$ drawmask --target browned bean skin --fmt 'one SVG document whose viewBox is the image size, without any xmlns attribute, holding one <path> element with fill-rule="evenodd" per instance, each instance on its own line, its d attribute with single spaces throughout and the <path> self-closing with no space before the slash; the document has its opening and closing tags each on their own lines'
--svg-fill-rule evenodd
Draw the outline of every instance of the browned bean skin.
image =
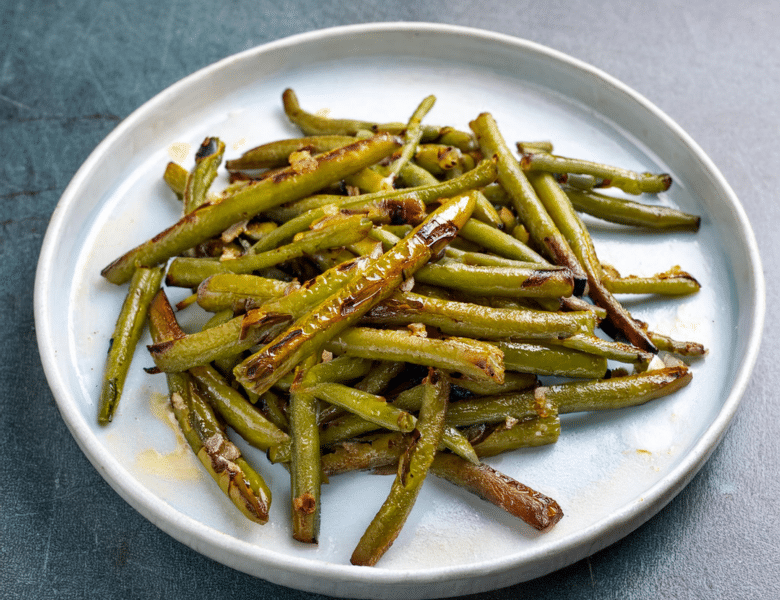
<svg viewBox="0 0 780 600">
<path fill-rule="evenodd" d="M 539 531 L 549 531 L 564 515 L 562 509 L 555 500 L 499 472 L 485 464 L 474 465 L 453 454 L 438 453 L 431 466 L 431 473 L 465 489 L 492 503 L 524 521 Z"/>
</svg>

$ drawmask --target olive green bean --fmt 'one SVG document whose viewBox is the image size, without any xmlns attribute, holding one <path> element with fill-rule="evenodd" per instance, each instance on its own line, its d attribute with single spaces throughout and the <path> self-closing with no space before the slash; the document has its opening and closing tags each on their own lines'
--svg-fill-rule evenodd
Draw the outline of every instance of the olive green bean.
<svg viewBox="0 0 780 600">
<path fill-rule="evenodd" d="M 207 137 L 202 143 L 195 156 L 195 165 L 188 175 L 183 194 L 183 209 L 186 214 L 207 202 L 207 194 L 210 187 L 217 175 L 217 171 L 224 155 L 225 143 L 214 137 Z"/>
<path fill-rule="evenodd" d="M 386 175 L 389 188 L 392 188 L 392 183 L 399 174 L 403 167 L 409 162 L 416 152 L 423 135 L 422 126 L 422 120 L 432 108 L 435 102 L 435 97 L 431 95 L 426 97 L 418 106 L 410 118 L 404 131 L 404 144 L 400 152 L 400 156 L 389 165 Z"/>
<path fill-rule="evenodd" d="M 256 308 L 269 300 L 275 299 L 293 291 L 299 287 L 298 282 L 291 283 L 249 274 L 222 273 L 210 276 L 199 285 L 197 292 L 197 302 L 200 307 L 207 311 L 216 313 L 223 310 L 228 309 L 236 313 L 243 313 L 252 308 Z"/>
<path fill-rule="evenodd" d="M 200 397 L 188 374 L 180 373 L 167 374 L 171 406 L 185 438 L 203 466 L 239 511 L 252 521 L 262 524 L 267 523 L 272 493 L 263 479 L 243 458 L 238 448 L 230 442 L 208 403 Z M 149 329 L 154 342 L 181 337 L 183 333 L 178 326 L 171 306 L 164 291 L 160 290 L 153 299 L 149 309 Z"/>
<path fill-rule="evenodd" d="M 378 394 L 382 393 L 392 380 L 402 372 L 405 366 L 404 362 L 394 361 L 377 361 L 372 365 L 370 370 L 361 381 L 355 384 L 354 388 L 371 393 Z"/>
<path fill-rule="evenodd" d="M 505 423 L 497 426 L 479 441 L 472 445 L 480 458 L 493 456 L 520 448 L 533 447 L 552 444 L 558 441 L 560 433 L 560 420 L 557 414 L 544 417 L 535 417 L 517 421 L 510 419 Z"/>
<path fill-rule="evenodd" d="M 658 193 L 668 190 L 672 182 L 671 176 L 667 174 L 640 173 L 626 169 L 586 160 L 570 158 L 541 152 L 523 155 L 520 161 L 521 168 L 526 171 L 543 171 L 549 173 L 567 173 L 591 175 L 601 180 L 600 187 L 606 187 L 615 186 L 625 192 L 636 195 L 643 193 Z"/>
<path fill-rule="evenodd" d="M 548 346 L 538 343 L 533 344 L 518 342 L 499 341 L 493 343 L 504 353 L 504 369 L 540 375 L 553 375 L 594 379 L 604 377 L 607 370 L 607 359 L 601 356 L 561 347 Z"/>
<path fill-rule="evenodd" d="M 306 370 L 316 361 L 309 358 L 296 368 L 295 381 L 291 389 L 288 414 L 289 418 L 291 438 L 290 474 L 291 478 L 291 506 L 293 529 L 293 538 L 303 543 L 317 543 L 320 529 L 320 514 L 321 464 L 319 433 L 317 411 L 317 401 L 313 395 L 299 388 L 298 384 L 305 375 Z"/>
<path fill-rule="evenodd" d="M 324 347 L 334 353 L 373 359 L 402 361 L 460 373 L 477 380 L 492 379 L 499 382 L 503 380 L 504 369 L 500 350 L 495 345 L 477 340 L 454 337 L 443 339 L 437 339 L 419 336 L 407 330 L 388 330 L 363 327 L 352 327 L 335 336 Z"/>
<path fill-rule="evenodd" d="M 381 558 L 397 537 L 413 506 L 438 448 L 444 428 L 445 417 L 449 396 L 449 384 L 447 378 L 432 369 L 424 382 L 425 392 L 416 431 L 419 435 L 413 436 L 409 449 L 400 459 L 397 474 L 389 495 L 359 541 L 351 557 L 351 564 L 372 566 Z"/>
<path fill-rule="evenodd" d="M 127 295 L 124 301 L 111 338 L 103 376 L 98 415 L 98 423 L 105 424 L 111 422 L 118 406 L 136 346 L 141 336 L 146 320 L 148 308 L 162 281 L 163 270 L 159 268 L 147 268 L 139 267 L 134 271 Z"/>
<path fill-rule="evenodd" d="M 577 210 L 603 220 L 620 224 L 653 229 L 698 231 L 701 220 L 699 216 L 662 206 L 645 204 L 638 202 L 589 191 L 580 190 L 568 186 L 563 189 Z"/>
<path fill-rule="evenodd" d="M 169 162 L 166 166 L 163 176 L 165 182 L 176 195 L 179 200 L 183 199 L 184 192 L 188 175 L 188 171 L 183 167 L 177 163 L 173 162 Z"/>
<path fill-rule="evenodd" d="M 228 426 L 232 428 L 251 445 L 263 451 L 267 451 L 270 447 L 288 440 L 289 436 L 266 418 L 237 390 L 231 386 L 213 367 L 205 365 L 191 368 L 189 372 L 203 393 Z"/>
<path fill-rule="evenodd" d="M 301 389 L 319 399 L 340 407 L 359 416 L 365 420 L 390 430 L 407 432 L 412 430 L 415 425 L 415 419 L 413 415 L 386 402 L 385 398 L 357 390 L 342 384 L 334 383 L 320 383 L 315 385 Z"/>
<path fill-rule="evenodd" d="M 604 275 L 603 284 L 612 294 L 654 294 L 674 296 L 691 294 L 698 292 L 701 286 L 697 280 L 689 273 L 683 270 L 679 266 L 675 266 L 665 272 L 656 274 L 650 277 L 644 277 L 632 276 L 622 277 L 611 267 L 603 265 Z"/>
<path fill-rule="evenodd" d="M 516 298 L 555 298 L 571 296 L 575 287 L 575 281 L 570 271 L 564 267 L 545 267 L 527 263 L 522 267 L 501 267 L 463 264 L 446 258 L 436 263 L 427 264 L 416 273 L 415 280 L 421 283 L 467 292 L 478 290 L 483 294 Z"/>
<path fill-rule="evenodd" d="M 418 323 L 436 327 L 447 335 L 485 339 L 501 339 L 515 337 L 553 339 L 570 337 L 578 333 L 593 332 L 596 320 L 591 312 L 554 313 L 541 311 L 495 308 L 469 303 L 436 299 L 409 292 L 397 292 L 365 315 L 360 323 L 370 325 L 397 326 Z"/>
<path fill-rule="evenodd" d="M 549 262 L 518 239 L 492 226 L 475 219 L 470 219 L 459 232 L 460 237 L 475 243 L 489 251 L 501 256 L 518 261 L 537 263 L 543 266 L 550 266 Z"/>
<path fill-rule="evenodd" d="M 616 328 L 634 345 L 645 351 L 656 353 L 657 349 L 638 323 L 625 308 L 614 297 L 602 282 L 602 269 L 593 247 L 591 238 L 581 220 L 574 210 L 568 198 L 550 173 L 529 173 L 528 178 L 551 217 L 568 242 L 578 260 L 584 269 L 587 276 L 589 288 L 588 292 L 592 300 L 607 311 L 608 317 Z"/>
<path fill-rule="evenodd" d="M 301 108 L 296 95 L 292 89 L 286 89 L 283 94 L 282 99 L 285 112 L 289 119 L 294 123 L 307 135 L 336 134 L 355 135 L 363 131 L 401 134 L 407 127 L 407 123 L 379 123 L 349 119 L 336 119 L 317 115 L 305 111 Z M 422 129 L 422 139 L 426 142 L 437 142 L 458 147 L 464 151 L 470 151 L 477 148 L 472 135 L 466 132 L 457 131 L 450 127 L 440 127 L 425 125 Z"/>
<path fill-rule="evenodd" d="M 299 317 L 343 287 L 346 283 L 363 271 L 368 260 L 360 258 L 330 269 L 306 284 L 275 300 L 267 302 L 262 308 L 250 310 L 246 315 L 237 317 L 216 327 L 152 345 L 148 347 L 157 368 L 163 371 L 180 371 L 226 357 L 231 357 L 251 348 L 262 341 L 267 336 L 276 334 L 284 324 Z"/>
<path fill-rule="evenodd" d="M 286 139 L 266 143 L 248 150 L 242 154 L 240 158 L 226 161 L 226 168 L 230 171 L 241 171 L 283 167 L 289 164 L 289 155 L 295 152 L 308 151 L 312 154 L 327 152 L 354 142 L 354 136 L 333 135 L 320 135 L 300 138 Z"/>
</svg>

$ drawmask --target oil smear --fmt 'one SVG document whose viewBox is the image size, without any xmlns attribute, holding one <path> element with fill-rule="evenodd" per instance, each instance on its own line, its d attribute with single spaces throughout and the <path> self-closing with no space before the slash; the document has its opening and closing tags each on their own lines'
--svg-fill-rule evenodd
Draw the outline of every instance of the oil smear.
<svg viewBox="0 0 780 600">
<path fill-rule="evenodd" d="M 191 150 L 191 144 L 183 142 L 178 142 L 170 145 L 167 150 L 170 157 L 174 162 L 180 163 L 184 161 L 188 156 Z"/>
<path fill-rule="evenodd" d="M 172 480 L 196 480 L 202 476 L 197 459 L 189 447 L 178 426 L 167 396 L 161 393 L 151 393 L 149 397 L 150 410 L 155 417 L 170 427 L 174 435 L 175 447 L 171 452 L 161 453 L 155 448 L 148 448 L 136 454 L 135 465 L 136 469 L 163 479 Z"/>
</svg>

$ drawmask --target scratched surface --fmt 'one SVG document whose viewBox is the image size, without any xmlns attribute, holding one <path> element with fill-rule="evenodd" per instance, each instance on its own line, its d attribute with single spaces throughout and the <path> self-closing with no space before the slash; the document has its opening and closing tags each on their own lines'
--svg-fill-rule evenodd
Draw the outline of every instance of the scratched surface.
<svg viewBox="0 0 780 600">
<path fill-rule="evenodd" d="M 535 40 L 596 65 L 642 93 L 678 122 L 715 161 L 740 198 L 754 226 L 764 261 L 769 302 L 778 295 L 778 218 L 780 102 L 780 53 L 776 41 L 780 4 L 664 0 L 654 3 L 486 1 L 480 3 L 367 1 L 351 6 L 332 0 L 289 2 L 208 2 L 201 0 L 140 3 L 91 0 L 60 2 L 0 0 L 0 132 L 4 156 L 0 168 L 0 430 L 0 598 L 203 598 L 233 596 L 292 599 L 318 597 L 257 580 L 211 561 L 168 537 L 127 505 L 86 460 L 60 418 L 38 359 L 33 320 L 33 278 L 45 227 L 62 191 L 87 155 L 118 122 L 145 101 L 184 76 L 227 55 L 280 37 L 321 27 L 372 21 L 432 21 L 480 27 Z M 718 450 L 685 490 L 652 520 L 618 543 L 557 573 L 507 589 L 473 596 L 480 599 L 528 596 L 538 598 L 775 598 L 780 587 L 780 513 L 777 500 L 780 495 L 780 426 L 775 405 L 780 354 L 773 342 L 779 328 L 770 311 L 763 350 L 741 408 Z"/>
</svg>

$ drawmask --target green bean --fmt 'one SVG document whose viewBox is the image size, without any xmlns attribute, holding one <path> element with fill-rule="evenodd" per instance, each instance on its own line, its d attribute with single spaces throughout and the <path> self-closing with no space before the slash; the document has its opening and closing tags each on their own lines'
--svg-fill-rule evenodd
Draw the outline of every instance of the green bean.
<svg viewBox="0 0 780 600">
<path fill-rule="evenodd" d="M 665 272 L 649 277 L 641 277 L 633 276 L 621 277 L 618 272 L 611 267 L 604 266 L 604 273 L 603 284 L 612 294 L 635 294 L 686 295 L 697 292 L 700 288 L 699 282 L 689 273 L 682 270 L 679 266 L 675 266 Z"/>
<path fill-rule="evenodd" d="M 535 417 L 517 421 L 510 419 L 505 423 L 494 428 L 481 440 L 472 445 L 480 458 L 493 456 L 520 448 L 534 447 L 556 443 L 560 434 L 560 420 L 557 414 L 545 417 Z"/>
<path fill-rule="evenodd" d="M 358 414 L 351 412 L 346 413 L 321 425 L 321 433 L 320 440 L 322 448 L 327 448 L 344 441 L 355 438 L 367 433 L 374 432 L 382 428 L 376 422 L 367 420 Z M 332 404 L 333 408 L 340 408 L 338 405 Z"/>
<path fill-rule="evenodd" d="M 389 432 L 371 436 L 370 440 L 352 441 L 343 441 L 334 446 L 331 451 L 323 454 L 321 460 L 323 474 L 328 476 L 335 475 L 352 471 L 386 467 L 392 465 L 397 465 L 400 458 L 409 446 L 409 437 L 400 432 Z"/>
<path fill-rule="evenodd" d="M 431 95 L 426 97 L 419 105 L 408 122 L 403 134 L 405 142 L 401 150 L 399 158 L 395 159 L 388 167 L 386 176 L 390 187 L 392 188 L 392 183 L 405 165 L 407 165 L 416 152 L 423 135 L 422 126 L 421 122 L 424 117 L 432 108 L 435 102 L 435 97 Z"/>
<path fill-rule="evenodd" d="M 390 430 L 407 432 L 412 430 L 416 424 L 414 416 L 387 403 L 384 397 L 374 395 L 337 383 L 320 383 L 309 387 L 301 388 L 306 392 L 321 400 L 340 407 L 359 416 L 365 420 Z"/>
<path fill-rule="evenodd" d="M 240 158 L 226 161 L 226 168 L 230 171 L 240 171 L 273 168 L 283 167 L 289 164 L 289 155 L 295 152 L 308 151 L 313 154 L 330 151 L 349 144 L 355 141 L 354 136 L 332 135 L 320 135 L 300 138 L 278 140 L 260 145 L 244 152 Z"/>
<path fill-rule="evenodd" d="M 550 141 L 532 141 L 530 142 L 517 142 L 516 145 L 517 149 L 520 154 L 524 154 L 536 152 L 542 152 L 553 153 L 553 143 Z"/>
<path fill-rule="evenodd" d="M 498 181 L 507 192 L 518 215 L 528 230 L 537 247 L 542 248 L 554 264 L 568 267 L 576 279 L 585 280 L 586 276 L 575 255 L 547 212 L 506 144 L 493 117 L 488 113 L 483 113 L 469 124 L 476 135 L 484 156 L 498 156 Z"/>
<path fill-rule="evenodd" d="M 436 185 L 440 183 L 438 179 L 426 169 L 414 163 L 407 163 L 399 174 L 399 178 L 404 187 L 411 188 L 420 187 L 430 185 Z"/>
<path fill-rule="evenodd" d="M 369 193 L 378 192 L 386 189 L 386 177 L 380 172 L 378 167 L 367 167 L 345 178 L 344 182 L 347 186 L 351 186 L 358 189 L 364 193 Z"/>
<path fill-rule="evenodd" d="M 450 376 L 451 383 L 471 393 L 479 396 L 509 393 L 526 390 L 536 386 L 537 382 L 537 377 L 533 374 L 527 373 L 505 372 L 504 382 L 500 384 L 489 380 L 479 381 L 471 380 L 462 376 L 458 377 Z"/>
<path fill-rule="evenodd" d="M 557 414 L 558 410 L 556 404 L 534 390 L 518 393 L 504 394 L 466 399 L 452 403 L 447 413 L 447 425 L 454 427 L 466 427 L 482 423 L 491 424 L 503 422 L 507 420 L 520 421 L 536 417 L 547 417 Z"/>
<path fill-rule="evenodd" d="M 550 173 L 529 173 L 529 179 L 548 212 L 565 237 L 586 273 L 589 286 L 588 294 L 595 303 L 605 309 L 611 322 L 632 344 L 645 351 L 656 353 L 657 349 L 628 311 L 614 297 L 602 282 L 602 269 L 592 245 L 591 239 L 584 225 L 574 210 L 566 195 Z"/>
<path fill-rule="evenodd" d="M 567 185 L 564 190 L 577 210 L 606 221 L 638 227 L 669 230 L 681 230 L 698 231 L 701 220 L 699 216 L 686 213 L 672 208 L 654 205 L 650 205 L 593 192 L 575 189 Z"/>
<path fill-rule="evenodd" d="M 509 259 L 534 263 L 544 266 L 550 266 L 550 263 L 526 245 L 514 237 L 487 224 L 471 218 L 464 226 L 459 235 L 463 238 L 479 245 L 489 251 Z"/>
<path fill-rule="evenodd" d="M 423 215 L 425 208 L 421 200 L 415 197 L 393 196 L 384 197 L 380 195 L 366 194 L 358 197 L 345 197 L 332 203 L 312 208 L 290 219 L 261 239 L 246 252 L 250 253 L 260 253 L 270 251 L 282 244 L 287 243 L 297 235 L 307 230 L 314 224 L 328 216 L 335 210 L 346 211 L 344 213 L 364 211 L 370 212 L 375 211 L 385 215 L 388 221 L 400 221 L 417 223 Z"/>
<path fill-rule="evenodd" d="M 236 449 L 221 437 L 213 438 L 211 447 L 216 449 L 210 455 L 203 442 L 202 437 L 191 424 L 191 402 L 189 392 L 185 395 L 175 389 L 186 387 L 186 384 L 172 384 L 170 380 L 182 378 L 183 374 L 169 374 L 169 382 L 171 405 L 175 416 L 185 438 L 203 466 L 242 514 L 251 520 L 264 525 L 268 519 L 268 511 L 270 500 L 270 492 L 261 477 L 242 459 L 235 456 Z M 217 441 L 222 443 L 216 447 Z"/>
<path fill-rule="evenodd" d="M 289 439 L 288 435 L 267 419 L 237 390 L 231 386 L 212 366 L 193 366 L 189 371 L 203 393 L 228 426 L 232 428 L 251 445 L 264 451 Z"/>
<path fill-rule="evenodd" d="M 343 386 L 334 385 L 328 388 L 320 388 L 320 394 L 330 394 L 329 398 L 335 398 L 332 406 L 340 406 L 352 411 L 321 425 L 320 443 L 323 448 L 375 431 L 382 426 L 378 419 L 369 419 L 362 411 L 366 405 L 370 408 L 374 406 L 371 401 L 380 397 Z M 463 434 L 453 427 L 446 427 L 442 436 L 442 448 L 446 448 L 470 462 L 478 463 L 478 458 L 473 448 Z M 417 386 L 396 398 L 392 404 L 388 404 L 391 419 L 394 412 L 400 410 L 402 415 L 421 410 L 423 386 Z M 274 462 L 289 462 L 292 447 L 290 442 L 284 442 L 273 448 L 269 453 L 269 458 Z M 338 402 L 354 402 L 358 408 L 350 409 Z M 416 422 L 415 416 L 410 415 L 412 425 Z M 327 397 L 320 395 L 321 400 L 329 401 Z M 397 430 L 396 426 L 389 429 Z"/>
<path fill-rule="evenodd" d="M 538 492 L 485 464 L 474 465 L 454 455 L 438 453 L 430 467 L 431 473 L 471 492 L 499 507 L 540 531 L 549 531 L 563 516 L 563 511 L 556 501 Z"/>
<path fill-rule="evenodd" d="M 598 381 L 570 382 L 537 389 L 536 396 L 556 405 L 560 414 L 588 411 L 631 407 L 643 404 L 651 400 L 666 396 L 686 386 L 692 380 L 692 374 L 686 365 L 678 365 L 621 377 L 614 377 Z"/>
<path fill-rule="evenodd" d="M 188 175 L 188 171 L 183 167 L 177 163 L 173 162 L 169 162 L 166 166 L 163 176 L 165 182 L 176 195 L 180 201 L 183 197 Z"/>
<path fill-rule="evenodd" d="M 317 422 L 317 401 L 313 395 L 299 388 L 298 384 L 305 376 L 306 371 L 316 360 L 307 359 L 295 370 L 295 381 L 291 389 L 289 407 L 289 417 L 291 437 L 291 456 L 290 465 L 291 487 L 291 506 L 293 529 L 293 538 L 303 543 L 317 543 L 320 529 L 320 508 L 321 464 L 319 434 Z"/>
<path fill-rule="evenodd" d="M 376 259 L 371 259 L 361 277 L 354 279 L 341 290 L 324 301 L 307 315 L 299 319 L 276 338 L 238 366 L 234 372 L 238 381 L 259 394 L 287 373 L 304 357 L 322 349 L 326 342 L 357 321 L 374 306 L 390 295 L 394 289 L 440 251 L 454 236 L 470 215 L 474 205 L 474 196 L 468 194 L 450 200 L 437 209 L 396 246 Z"/>
<path fill-rule="evenodd" d="M 530 266 L 529 263 L 478 252 L 465 251 L 449 245 L 445 250 L 445 256 L 455 260 L 466 265 L 491 266 L 517 268 L 526 268 Z M 384 248 L 389 249 L 401 239 L 393 232 L 389 226 L 383 226 L 381 227 L 374 227 L 369 233 L 368 237 L 376 240 L 382 242 Z"/>
<path fill-rule="evenodd" d="M 305 111 L 301 108 L 296 95 L 291 89 L 286 89 L 282 97 L 284 110 L 290 120 L 294 123 L 307 135 L 335 134 L 355 135 L 362 131 L 379 132 L 386 132 L 400 135 L 407 127 L 406 123 L 379 123 L 349 119 L 337 119 L 319 116 Z M 465 151 L 470 151 L 476 148 L 473 136 L 465 132 L 461 132 L 448 127 L 439 127 L 427 125 L 422 127 L 423 134 L 422 139 L 426 142 L 436 142 L 456 146 Z"/>
<path fill-rule="evenodd" d="M 483 294 L 516 298 L 558 298 L 572 295 L 575 285 L 571 272 L 566 267 L 545 267 L 526 263 L 523 267 L 504 267 L 468 265 L 447 259 L 426 265 L 417 272 L 414 279 L 422 283 L 467 292 L 478 290 Z"/>
<path fill-rule="evenodd" d="M 278 331 L 293 319 L 289 314 L 255 309 L 251 321 L 244 316 L 239 316 L 225 323 L 175 339 L 153 344 L 147 347 L 158 369 L 164 372 L 174 372 L 181 371 L 216 360 L 233 356 L 251 348 L 268 336 Z"/>
<path fill-rule="evenodd" d="M 493 267 L 526 268 L 535 263 L 530 263 L 501 257 L 493 254 L 488 254 L 480 252 L 467 251 L 461 250 L 452 246 L 448 246 L 445 252 L 445 256 L 455 260 L 466 265 Z"/>
<path fill-rule="evenodd" d="M 438 176 L 460 164 L 462 154 L 458 148 L 441 144 L 420 144 L 414 157 L 415 163 L 433 175 Z"/>
<path fill-rule="evenodd" d="M 111 338 L 102 383 L 98 416 L 98 423 L 105 424 L 111 422 L 118 406 L 135 348 L 141 336 L 146 319 L 148 308 L 162 281 L 163 270 L 158 268 L 147 268 L 139 267 L 134 272 L 127 295 L 124 301 Z"/>
<path fill-rule="evenodd" d="M 278 333 L 279 326 L 301 316 L 341 288 L 365 268 L 366 259 L 357 259 L 351 262 L 341 264 L 320 275 L 312 281 L 273 301 L 267 302 L 262 308 L 250 310 L 247 314 L 215 327 L 175 339 L 152 345 L 148 347 L 157 368 L 163 371 L 180 371 L 219 359 L 233 356 L 251 348 L 262 341 L 270 333 Z"/>
<path fill-rule="evenodd" d="M 648 335 L 653 342 L 661 351 L 670 352 L 681 356 L 694 357 L 700 357 L 707 354 L 706 348 L 701 344 L 697 342 L 685 341 L 678 341 L 657 332 L 648 331 Z"/>
<path fill-rule="evenodd" d="M 513 205 L 512 200 L 509 194 L 500 183 L 496 182 L 487 185 L 482 188 L 482 193 L 492 205 L 503 207 L 508 207 Z"/>
<path fill-rule="evenodd" d="M 304 388 L 321 383 L 332 382 L 345 382 L 355 380 L 368 374 L 372 366 L 372 360 L 343 356 L 332 359 L 326 362 L 321 362 L 307 369 L 300 384 Z"/>
<path fill-rule="evenodd" d="M 647 363 L 653 358 L 653 354 L 642 350 L 632 345 L 610 340 L 606 340 L 591 334 L 583 334 L 579 333 L 568 337 L 555 340 L 551 339 L 545 340 L 546 345 L 559 345 L 563 347 L 601 356 L 608 359 L 623 363 Z"/>
<path fill-rule="evenodd" d="M 591 175 L 602 181 L 600 187 L 615 186 L 625 192 L 636 195 L 643 193 L 658 193 L 668 190 L 672 182 L 671 176 L 665 173 L 659 174 L 641 173 L 617 167 L 580 159 L 576 159 L 545 153 L 523 154 L 520 163 L 521 168 L 526 171 L 543 171 L 549 173 L 567 173 Z"/>
<path fill-rule="evenodd" d="M 252 308 L 256 308 L 263 303 L 293 291 L 299 287 L 297 283 L 291 283 L 249 274 L 222 273 L 213 275 L 203 281 L 199 286 L 197 292 L 197 302 L 200 307 L 207 311 L 215 313 L 227 309 L 237 313 L 242 313 Z"/>
<path fill-rule="evenodd" d="M 442 435 L 441 449 L 447 448 L 464 459 L 475 464 L 479 462 L 477 455 L 469 441 L 458 429 L 447 424 Z M 417 412 L 421 410 L 425 392 L 427 388 L 424 384 L 420 384 L 399 394 L 393 399 L 392 404 L 400 409 L 412 412 Z"/>
<path fill-rule="evenodd" d="M 393 543 L 407 519 L 433 460 L 441 439 L 449 395 L 449 384 L 446 378 L 432 369 L 425 381 L 425 394 L 416 430 L 417 435 L 412 437 L 411 445 L 399 461 L 398 473 L 387 498 L 359 541 L 351 557 L 351 564 L 370 566 L 374 565 Z"/>
<path fill-rule="evenodd" d="M 485 339 L 502 339 L 516 336 L 528 338 L 536 337 L 545 339 L 571 336 L 578 333 L 594 331 L 595 317 L 588 312 L 556 313 L 541 311 L 493 308 L 470 303 L 436 299 L 409 292 L 397 292 L 366 314 L 362 320 L 362 324 L 399 326 L 418 322 L 437 328 L 447 335 Z"/>
<path fill-rule="evenodd" d="M 290 167 L 273 177 L 253 182 L 231 195 L 223 198 L 218 202 L 209 202 L 184 216 L 176 223 L 150 240 L 136 247 L 104 268 L 101 274 L 113 283 L 121 284 L 130 278 L 137 262 L 145 266 L 156 265 L 220 233 L 229 226 L 270 208 L 308 195 L 328 184 L 375 162 L 388 154 L 400 144 L 394 136 L 378 135 L 371 139 L 358 141 L 348 146 L 316 156 L 318 167 L 314 170 L 298 173 Z"/>
<path fill-rule="evenodd" d="M 383 330 L 364 327 L 352 327 L 333 337 L 324 347 L 331 352 L 378 360 L 393 360 L 439 368 L 446 371 L 458 372 L 475 379 L 492 379 L 499 382 L 503 380 L 504 371 L 501 354 L 497 347 L 487 342 L 463 338 L 452 337 L 444 339 L 436 339 L 418 336 L 407 330 Z"/>
<path fill-rule="evenodd" d="M 197 453 L 199 460 L 210 473 L 223 491 L 240 511 L 252 520 L 261 524 L 267 523 L 271 499 L 271 492 L 262 479 L 244 460 L 239 450 L 228 438 L 207 401 L 200 397 L 197 389 L 191 386 L 190 391 L 189 420 L 201 441 L 202 447 Z M 257 485 L 262 483 L 256 494 L 251 482 Z"/>
<path fill-rule="evenodd" d="M 289 422 L 287 416 L 287 400 L 272 390 L 269 390 L 259 397 L 254 401 L 260 400 L 259 404 L 264 415 L 282 431 L 289 432 Z M 269 454 L 273 451 L 274 447 L 269 450 Z"/>
<path fill-rule="evenodd" d="M 532 344 L 517 342 L 499 341 L 494 343 L 504 354 L 504 366 L 506 370 L 516 371 L 541 375 L 555 375 L 571 377 L 591 378 L 600 378 L 605 376 L 607 369 L 607 358 L 561 347 L 551 347 L 536 343 Z"/>
<path fill-rule="evenodd" d="M 377 361 L 372 366 L 370 370 L 361 381 L 355 384 L 354 388 L 367 392 L 377 394 L 382 393 L 392 380 L 404 370 L 405 363 L 397 361 Z"/>
<path fill-rule="evenodd" d="M 479 192 L 477 196 L 477 204 L 476 204 L 473 216 L 477 221 L 492 227 L 496 230 L 501 230 L 504 226 L 504 224 L 499 213 L 482 192 Z M 538 254 L 540 260 L 543 260 Z"/>
<path fill-rule="evenodd" d="M 210 187 L 216 177 L 218 168 L 221 163 L 225 148 L 225 144 L 216 137 L 207 137 L 202 143 L 195 156 L 195 165 L 188 175 L 183 194 L 183 209 L 186 214 L 207 202 L 207 194 Z"/>
</svg>

